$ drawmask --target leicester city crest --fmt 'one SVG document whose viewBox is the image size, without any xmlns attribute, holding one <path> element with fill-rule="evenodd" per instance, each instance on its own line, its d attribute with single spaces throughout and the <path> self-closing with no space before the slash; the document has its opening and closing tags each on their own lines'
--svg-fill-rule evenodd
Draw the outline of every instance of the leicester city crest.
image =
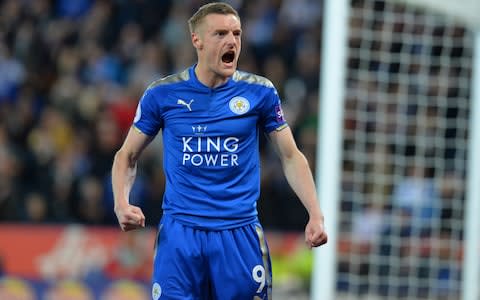
<svg viewBox="0 0 480 300">
<path fill-rule="evenodd" d="M 229 107 L 232 112 L 238 115 L 241 115 L 245 113 L 250 109 L 250 105 L 249 101 L 245 98 L 243 97 L 237 96 L 233 98 L 232 98 L 229 103 Z"/>
</svg>

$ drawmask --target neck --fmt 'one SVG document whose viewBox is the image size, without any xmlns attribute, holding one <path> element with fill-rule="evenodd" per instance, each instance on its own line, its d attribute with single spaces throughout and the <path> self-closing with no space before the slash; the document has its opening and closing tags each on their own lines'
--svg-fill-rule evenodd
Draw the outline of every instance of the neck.
<svg viewBox="0 0 480 300">
<path fill-rule="evenodd" d="M 227 82 L 229 78 L 230 77 L 225 77 L 213 72 L 208 70 L 205 68 L 199 63 L 198 63 L 194 70 L 197 78 L 200 82 L 206 86 L 211 88 L 215 88 Z"/>
</svg>

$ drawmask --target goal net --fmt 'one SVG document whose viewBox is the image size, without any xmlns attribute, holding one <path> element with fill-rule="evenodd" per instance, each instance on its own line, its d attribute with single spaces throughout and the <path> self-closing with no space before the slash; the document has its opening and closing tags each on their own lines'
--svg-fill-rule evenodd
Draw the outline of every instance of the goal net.
<svg viewBox="0 0 480 300">
<path fill-rule="evenodd" d="M 399 1 L 351 0 L 350 5 L 344 118 L 340 213 L 339 217 L 336 288 L 340 299 L 460 299 L 464 205 L 466 188 L 465 184 L 472 64 L 473 34 L 460 18 Z"/>
</svg>

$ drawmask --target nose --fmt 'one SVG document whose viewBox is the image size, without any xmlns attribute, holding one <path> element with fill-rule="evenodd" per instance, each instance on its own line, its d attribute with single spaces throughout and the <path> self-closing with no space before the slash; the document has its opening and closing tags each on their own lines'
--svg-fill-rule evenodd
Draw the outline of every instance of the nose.
<svg viewBox="0 0 480 300">
<path fill-rule="evenodd" d="M 234 46 L 236 43 L 236 39 L 234 34 L 232 33 L 234 32 L 229 32 L 226 39 L 227 43 L 227 45 L 232 46 Z"/>
</svg>

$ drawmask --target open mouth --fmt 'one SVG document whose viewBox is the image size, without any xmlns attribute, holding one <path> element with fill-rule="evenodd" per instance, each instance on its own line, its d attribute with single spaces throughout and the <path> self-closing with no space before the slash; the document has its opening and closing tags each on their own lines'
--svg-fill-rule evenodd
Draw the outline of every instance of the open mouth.
<svg viewBox="0 0 480 300">
<path fill-rule="evenodd" d="M 235 52 L 233 51 L 229 51 L 225 53 L 221 56 L 222 62 L 226 63 L 230 63 L 234 61 L 235 56 Z"/>
</svg>

